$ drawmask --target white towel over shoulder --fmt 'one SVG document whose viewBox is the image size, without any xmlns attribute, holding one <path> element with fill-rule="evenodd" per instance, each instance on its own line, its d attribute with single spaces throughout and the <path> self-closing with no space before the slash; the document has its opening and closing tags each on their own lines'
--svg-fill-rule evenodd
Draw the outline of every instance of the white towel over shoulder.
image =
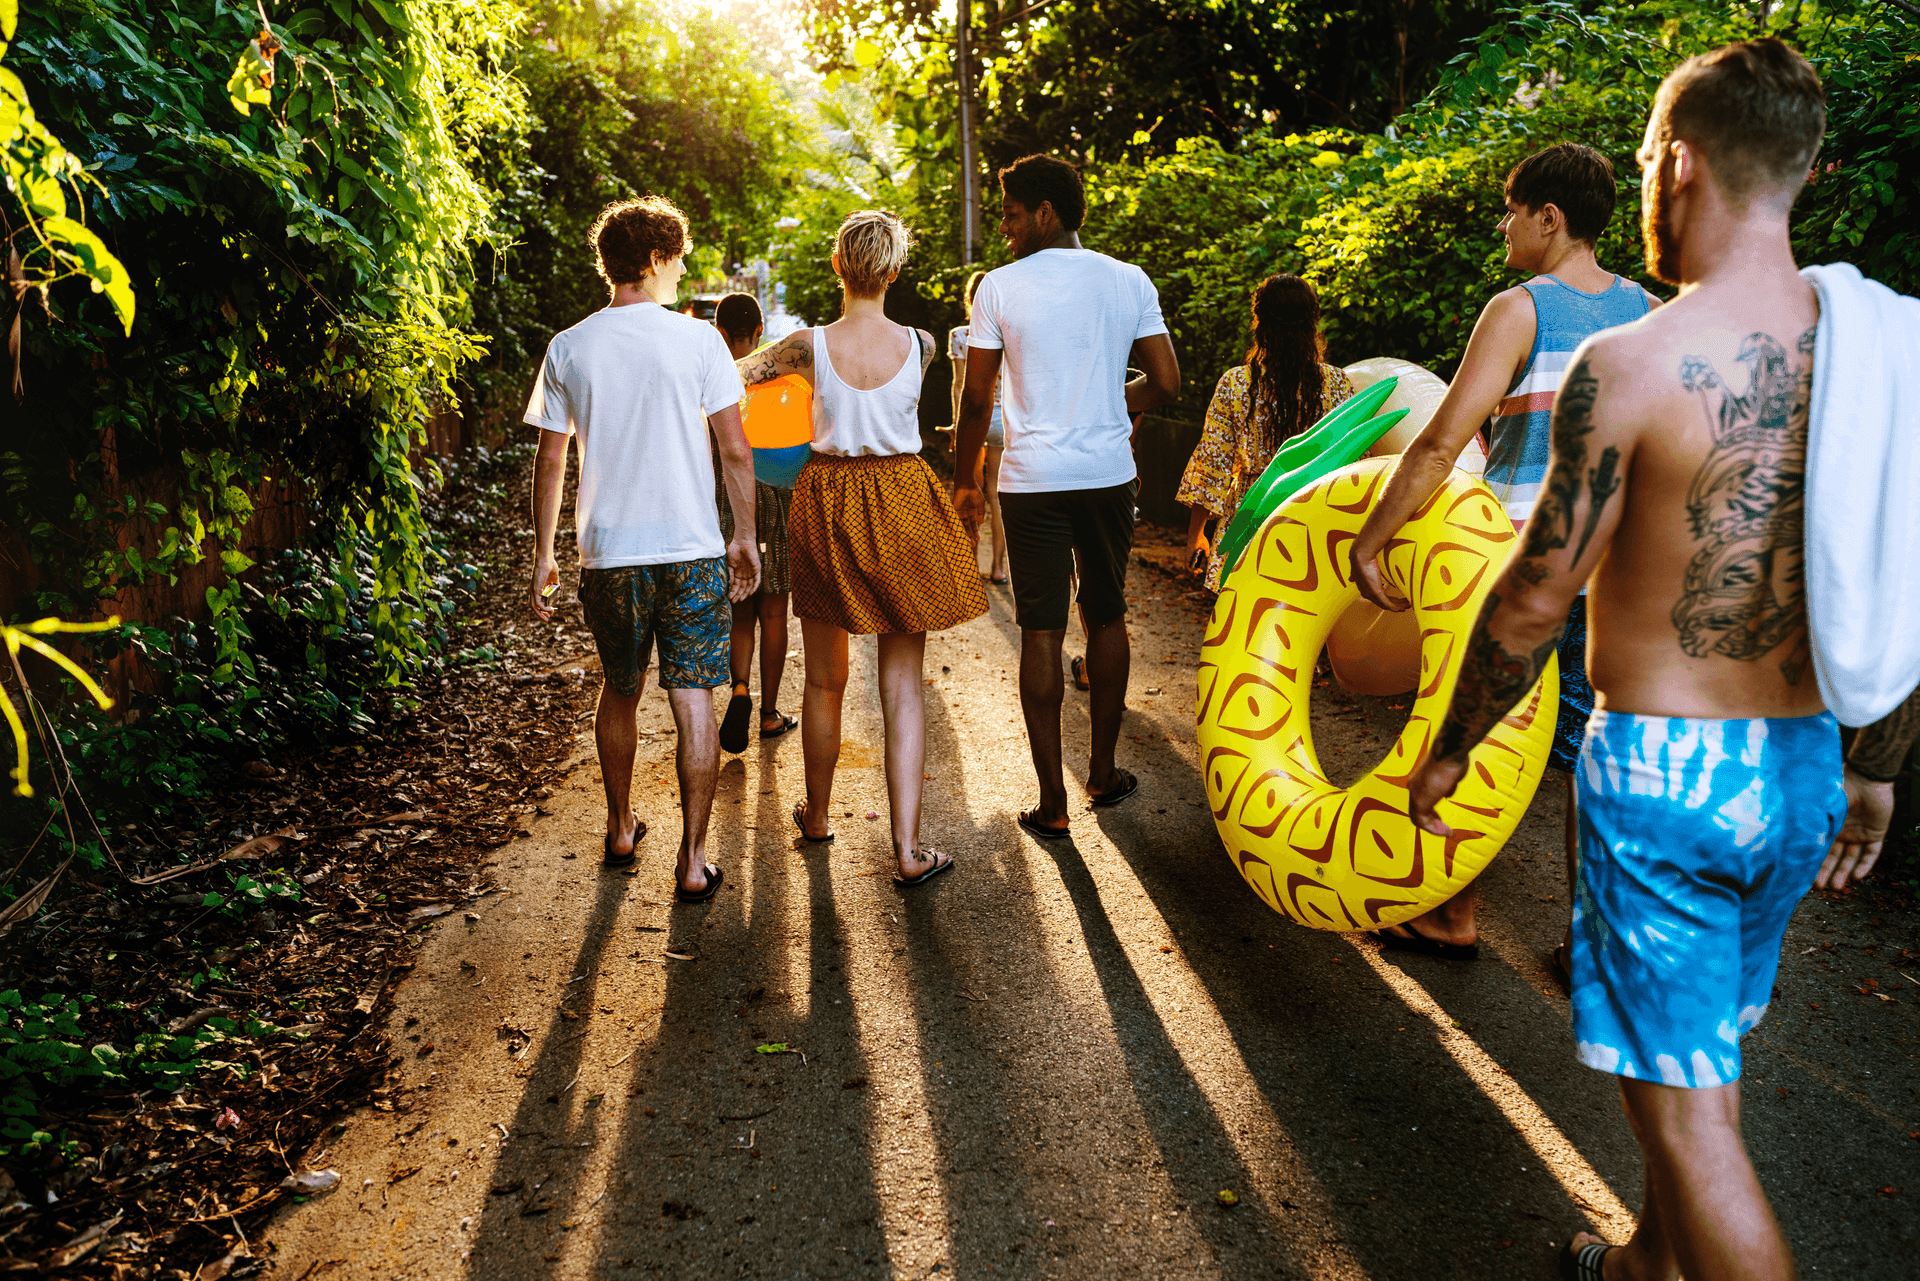
<svg viewBox="0 0 1920 1281">
<path fill-rule="evenodd" d="M 1821 312 L 1816 337 L 1806 478 L 1805 561 L 1812 652 L 1819 686 L 1826 704 L 1845 725 L 1869 725 L 1892 711 L 1920 682 L 1920 302 L 1865 277 L 1849 263 L 1804 268 L 1802 274 L 1818 292 Z"/>
</svg>

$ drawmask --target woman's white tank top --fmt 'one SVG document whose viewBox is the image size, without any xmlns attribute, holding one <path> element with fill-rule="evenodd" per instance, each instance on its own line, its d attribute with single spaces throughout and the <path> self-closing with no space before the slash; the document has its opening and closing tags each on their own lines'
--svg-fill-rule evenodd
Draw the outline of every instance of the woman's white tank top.
<svg viewBox="0 0 1920 1281">
<path fill-rule="evenodd" d="M 915 454 L 922 448 L 917 411 L 921 387 L 921 340 L 914 330 L 905 363 L 891 381 L 873 390 L 858 390 L 844 383 L 832 366 L 823 326 L 813 329 L 814 368 L 813 449 L 816 453 L 844 456 Z"/>
</svg>

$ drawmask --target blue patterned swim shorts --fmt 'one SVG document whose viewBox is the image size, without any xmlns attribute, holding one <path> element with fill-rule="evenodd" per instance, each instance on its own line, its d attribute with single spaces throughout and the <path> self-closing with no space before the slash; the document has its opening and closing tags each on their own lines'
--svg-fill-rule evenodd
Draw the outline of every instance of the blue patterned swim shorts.
<svg viewBox="0 0 1920 1281">
<path fill-rule="evenodd" d="M 581 571 L 580 600 L 603 667 L 608 688 L 618 696 L 630 697 L 638 692 L 656 639 L 660 650 L 659 686 L 664 689 L 712 689 L 728 683 L 731 612 L 727 563 L 724 556 L 691 561 Z"/>
<path fill-rule="evenodd" d="M 1581 1062 L 1605 1072 L 1682 1087 L 1711 1088 L 1737 1080 L 1741 1069 L 1739 1038 L 1761 1021 L 1769 1004 L 1787 923 L 1809 887 L 1846 814 L 1838 726 L 1830 713 L 1787 719 L 1722 720 L 1644 716 L 1598 710 L 1589 722 L 1576 779 L 1581 840 L 1571 959 L 1573 1023 Z"/>
</svg>

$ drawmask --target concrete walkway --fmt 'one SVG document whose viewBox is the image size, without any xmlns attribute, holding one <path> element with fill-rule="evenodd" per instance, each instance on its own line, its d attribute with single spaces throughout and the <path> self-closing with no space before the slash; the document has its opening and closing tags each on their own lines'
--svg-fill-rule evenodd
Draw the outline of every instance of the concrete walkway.
<svg viewBox="0 0 1920 1281">
<path fill-rule="evenodd" d="M 398 996 L 392 1092 L 310 1159 L 345 1175 L 337 1192 L 286 1212 L 271 1232 L 282 1277 L 607 1277 L 1548 1278 L 1556 1246 L 1584 1224 L 1624 1240 L 1639 1198 L 1639 1161 L 1611 1080 L 1574 1062 L 1566 1008 L 1541 963 L 1567 921 L 1556 777 L 1484 880 L 1483 958 L 1473 965 L 1384 956 L 1363 937 L 1309 932 L 1268 911 L 1230 869 L 1201 800 L 1190 709 L 1202 620 L 1184 585 L 1142 566 L 1133 570 L 1135 659 L 1121 757 L 1143 786 L 1124 806 L 1075 816 L 1072 842 L 1040 843 L 1014 825 L 1035 795 L 1014 689 L 1018 639 L 1004 587 L 988 617 L 929 641 L 927 842 L 958 857 L 956 871 L 910 894 L 890 883 L 872 640 L 855 645 L 832 845 L 795 848 L 788 810 L 803 794 L 798 734 L 726 760 L 711 851 L 728 884 L 711 906 L 670 906 L 676 820 L 670 715 L 657 691 L 644 702 L 638 805 L 652 826 L 633 876 L 601 870 L 602 795 L 584 722 L 580 763 L 531 836 L 501 851 L 498 894 L 444 919 Z M 1747 1044 L 1747 1138 L 1808 1276 L 1912 1276 L 1920 1232 L 1920 923 L 1810 898 L 1796 918 L 1773 1012 Z M 1336 782 L 1380 760 L 1397 728 L 1392 708 L 1325 689 L 1314 734 Z M 1086 701 L 1068 692 L 1069 766 L 1085 768 Z M 797 710 L 801 664 L 794 658 L 784 701 Z"/>
</svg>

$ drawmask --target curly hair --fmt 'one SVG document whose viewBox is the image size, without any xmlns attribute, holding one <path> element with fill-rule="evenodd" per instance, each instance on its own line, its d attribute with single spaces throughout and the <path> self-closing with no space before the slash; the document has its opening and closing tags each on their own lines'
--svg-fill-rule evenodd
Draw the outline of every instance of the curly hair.
<svg viewBox="0 0 1920 1281">
<path fill-rule="evenodd" d="M 884 211 L 867 209 L 850 213 L 836 233 L 834 248 L 839 274 L 848 295 L 857 298 L 871 298 L 884 293 L 890 281 L 906 262 L 914 242 L 913 234 L 900 219 Z"/>
<path fill-rule="evenodd" d="M 602 211 L 589 232 L 589 242 L 595 251 L 597 271 L 609 285 L 632 284 L 642 281 L 652 268 L 654 252 L 670 259 L 691 250 L 687 216 L 669 200 L 658 195 L 613 202 Z"/>
<path fill-rule="evenodd" d="M 1032 154 L 1018 159 L 997 172 L 1003 196 L 1017 201 L 1030 213 L 1037 210 L 1042 203 L 1050 203 L 1063 228 L 1069 231 L 1077 231 L 1084 223 L 1087 207 L 1084 185 L 1079 171 L 1070 163 L 1056 157 L 1042 154 Z"/>
<path fill-rule="evenodd" d="M 1269 453 L 1319 420 L 1324 385 L 1319 327 L 1320 309 L 1316 291 L 1310 283 L 1294 275 L 1282 274 L 1269 277 L 1255 289 L 1252 301 L 1253 335 L 1246 359 L 1249 370 L 1249 405 L 1260 453 Z"/>
</svg>

